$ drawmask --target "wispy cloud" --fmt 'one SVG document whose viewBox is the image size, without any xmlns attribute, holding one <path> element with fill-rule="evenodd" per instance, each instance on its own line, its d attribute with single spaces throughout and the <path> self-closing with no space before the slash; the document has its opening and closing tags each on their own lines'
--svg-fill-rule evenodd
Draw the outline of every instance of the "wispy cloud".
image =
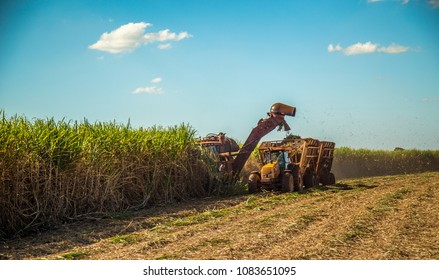
<svg viewBox="0 0 439 280">
<path fill-rule="evenodd" d="M 149 82 L 156 84 L 161 82 L 162 80 L 162 78 L 161 77 L 157 77 L 153 79 Z"/>
<path fill-rule="evenodd" d="M 428 102 L 439 102 L 439 97 L 432 97 L 428 98 L 424 98 L 423 101 Z"/>
<path fill-rule="evenodd" d="M 432 6 L 434 7 L 432 8 L 439 8 L 439 0 L 429 0 L 428 3 Z"/>
<path fill-rule="evenodd" d="M 162 44 L 158 45 L 158 48 L 161 50 L 166 50 L 171 48 L 173 46 L 169 43 L 167 44 Z"/>
<path fill-rule="evenodd" d="M 169 28 L 155 33 L 148 33 L 144 35 L 145 43 L 146 44 L 152 43 L 158 41 L 158 42 L 173 41 L 178 41 L 189 38 L 192 36 L 190 34 L 186 32 L 182 32 L 178 34 L 176 33 L 170 32 Z"/>
<path fill-rule="evenodd" d="M 386 0 L 367 0 L 368 3 L 374 3 L 383 2 Z M 404 5 L 409 3 L 410 0 L 401 0 L 397 2 L 400 2 Z M 391 0 L 394 1 L 398 1 L 396 0 Z"/>
<path fill-rule="evenodd" d="M 164 91 L 162 88 L 154 86 L 150 86 L 152 87 L 142 87 L 136 88 L 133 92 L 133 94 L 151 94 L 160 95 L 164 93 Z"/>
<path fill-rule="evenodd" d="M 386 47 L 382 47 L 378 48 L 378 51 L 390 54 L 397 54 L 406 52 L 410 50 L 410 48 L 405 46 L 400 45 L 393 43 L 392 44 Z"/>
<path fill-rule="evenodd" d="M 124 53 L 132 51 L 143 45 L 151 44 L 157 42 L 180 41 L 192 37 L 188 32 L 174 33 L 167 29 L 154 33 L 145 33 L 145 29 L 153 25 L 145 22 L 140 22 L 138 23 L 129 23 L 118 28 L 110 32 L 106 32 L 102 34 L 97 42 L 89 46 L 89 49 L 93 49 L 113 53 Z M 158 48 L 160 49 L 169 49 L 171 44 L 160 44 L 164 46 Z"/>
<path fill-rule="evenodd" d="M 135 89 L 132 93 L 135 94 L 151 94 L 160 95 L 165 93 L 163 88 L 156 86 L 158 84 L 162 82 L 162 78 L 161 77 L 157 77 L 150 80 L 151 85 L 152 84 L 154 84 L 155 85 L 144 87 L 139 87 Z"/>
<path fill-rule="evenodd" d="M 387 1 L 399 2 L 403 5 L 408 5 L 406 4 L 410 3 L 410 0 L 367 0 L 367 3 L 375 3 Z M 434 8 L 439 8 L 439 0 L 427 0 L 428 4 Z"/>
<path fill-rule="evenodd" d="M 343 51 L 345 55 L 354 55 L 371 53 L 375 52 L 377 49 L 377 45 L 372 43 L 370 41 L 363 44 L 361 43 L 357 43 L 347 47 L 346 48 L 341 51 Z"/>
<path fill-rule="evenodd" d="M 377 52 L 391 54 L 398 54 L 406 52 L 411 49 L 408 47 L 393 43 L 388 46 L 380 46 L 380 44 L 376 44 L 369 41 L 365 43 L 358 42 L 345 48 L 342 47 L 338 44 L 334 46 L 333 44 L 329 44 L 327 48 L 328 52 L 341 52 L 347 56 L 373 53 Z"/>
<path fill-rule="evenodd" d="M 335 46 L 331 44 L 329 44 L 327 50 L 329 51 L 327 52 L 331 52 L 342 51 L 343 50 L 339 44 L 338 44 Z"/>
</svg>

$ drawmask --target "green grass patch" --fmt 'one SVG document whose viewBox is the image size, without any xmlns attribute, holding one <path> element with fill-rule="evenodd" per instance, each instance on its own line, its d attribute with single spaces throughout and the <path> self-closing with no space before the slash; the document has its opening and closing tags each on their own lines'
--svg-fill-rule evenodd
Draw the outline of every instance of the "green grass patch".
<svg viewBox="0 0 439 280">
<path fill-rule="evenodd" d="M 219 218 L 227 215 L 231 213 L 231 209 L 218 209 L 212 210 L 210 209 L 203 212 L 198 213 L 178 218 L 171 223 L 172 225 L 177 226 L 186 226 L 203 223 L 213 219 Z"/>
<path fill-rule="evenodd" d="M 226 238 L 215 238 L 208 240 L 204 242 L 203 242 L 202 246 L 216 246 L 220 245 L 229 244 L 231 243 L 231 240 Z"/>
<path fill-rule="evenodd" d="M 82 251 L 77 251 L 75 252 L 68 253 L 60 256 L 62 257 L 60 258 L 67 260 L 77 260 L 84 259 L 90 253 Z"/>
<path fill-rule="evenodd" d="M 377 202 L 374 207 L 373 206 L 372 212 L 376 213 L 395 210 L 397 205 L 398 201 L 403 199 L 407 197 L 412 191 L 407 188 L 403 188 L 396 191 L 386 195 L 386 196 L 378 201 Z"/>
<path fill-rule="evenodd" d="M 155 249 L 163 247 L 172 242 L 170 240 L 159 237 L 148 242 L 148 247 L 155 248 Z"/>
<path fill-rule="evenodd" d="M 179 259 L 179 255 L 175 254 L 166 254 L 162 255 L 156 258 L 156 260 L 168 260 Z"/>
<path fill-rule="evenodd" d="M 114 237 L 110 238 L 110 242 L 114 244 L 131 244 L 136 243 L 139 239 L 139 234 L 135 233 L 131 234 L 125 235 L 120 236 L 118 235 Z"/>
<path fill-rule="evenodd" d="M 373 231 L 373 229 L 369 227 L 366 223 L 362 223 L 361 221 L 356 223 L 348 229 L 348 231 L 341 236 L 341 240 L 345 242 L 352 241 L 353 241 Z"/>
<path fill-rule="evenodd" d="M 203 223 L 204 222 L 210 219 L 209 218 L 209 217 L 199 214 L 193 214 L 195 215 L 190 215 L 185 217 L 179 218 L 178 218 L 174 221 L 172 223 L 173 226 L 186 226 Z"/>
</svg>

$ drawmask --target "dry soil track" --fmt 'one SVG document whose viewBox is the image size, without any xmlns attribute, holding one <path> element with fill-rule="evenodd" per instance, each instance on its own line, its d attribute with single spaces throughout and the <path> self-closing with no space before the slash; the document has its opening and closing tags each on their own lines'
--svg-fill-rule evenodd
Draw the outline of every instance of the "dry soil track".
<svg viewBox="0 0 439 280">
<path fill-rule="evenodd" d="M 0 257 L 10 259 L 219 259 L 439 259 L 439 172 L 367 178 L 341 181 L 334 186 L 309 190 L 303 194 L 292 193 L 284 194 L 264 193 L 256 195 L 244 195 L 231 198 L 204 199 L 141 211 L 129 214 L 115 213 L 114 218 L 69 224 L 57 229 L 16 240 L 2 241 L 0 249 Z"/>
</svg>

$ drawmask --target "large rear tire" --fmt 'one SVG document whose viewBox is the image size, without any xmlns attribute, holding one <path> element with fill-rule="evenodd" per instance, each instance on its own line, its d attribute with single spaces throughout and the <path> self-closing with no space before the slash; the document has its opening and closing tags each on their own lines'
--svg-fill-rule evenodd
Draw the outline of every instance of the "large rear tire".
<svg viewBox="0 0 439 280">
<path fill-rule="evenodd" d="M 329 174 L 324 174 L 326 175 L 321 175 L 319 179 L 320 183 L 324 186 L 329 185 L 330 183 L 329 178 Z"/>
<path fill-rule="evenodd" d="M 315 175 L 310 173 L 307 173 L 304 177 L 303 179 L 305 187 L 313 187 L 317 186 L 317 179 Z"/>
<path fill-rule="evenodd" d="M 300 172 L 300 167 L 297 165 L 293 165 L 295 166 L 291 169 L 293 170 L 292 176 L 293 174 L 294 190 L 295 192 L 299 192 L 303 191 L 303 178 Z"/>
<path fill-rule="evenodd" d="M 296 174 L 298 175 L 294 177 L 294 187 L 295 191 L 300 192 L 302 192 L 304 188 L 303 179 L 301 175 L 300 174 Z"/>
<path fill-rule="evenodd" d="M 294 190 L 294 179 L 292 174 L 288 172 L 289 173 L 284 173 L 282 177 L 282 181 L 281 184 L 282 188 L 282 192 L 293 192 Z"/>
</svg>

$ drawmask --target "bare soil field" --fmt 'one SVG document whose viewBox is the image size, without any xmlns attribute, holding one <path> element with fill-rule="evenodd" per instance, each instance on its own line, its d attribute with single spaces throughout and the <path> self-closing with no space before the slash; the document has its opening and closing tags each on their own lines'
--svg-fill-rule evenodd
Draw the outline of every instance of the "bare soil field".
<svg viewBox="0 0 439 280">
<path fill-rule="evenodd" d="M 128 213 L 115 213 L 107 219 L 86 220 L 67 223 L 56 229 L 38 233 L 17 239 L 0 241 L 0 259 L 435 259 L 439 259 L 439 171 L 416 174 L 374 177 L 340 181 L 334 186 L 309 189 L 302 193 L 276 193 L 266 192 L 255 195 L 199 199 Z"/>
</svg>

